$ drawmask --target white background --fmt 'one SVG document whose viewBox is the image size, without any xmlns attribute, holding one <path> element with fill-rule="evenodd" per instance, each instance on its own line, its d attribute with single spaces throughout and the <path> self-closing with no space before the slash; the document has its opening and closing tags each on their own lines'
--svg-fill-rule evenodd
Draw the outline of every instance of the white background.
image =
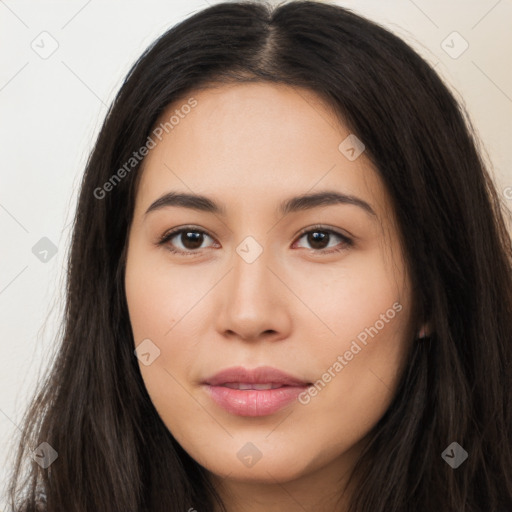
<svg viewBox="0 0 512 512">
<path fill-rule="evenodd" d="M 29 399 L 54 349 L 63 305 L 65 262 L 78 188 L 87 157 L 107 109 L 132 64 L 154 39 L 182 19 L 214 2 L 170 0 L 129 1 L 69 0 L 65 2 L 0 0 L 0 138 L 2 142 L 0 194 L 0 225 L 2 246 L 0 257 L 0 511 L 5 507 L 2 491 L 12 465 L 10 450 Z M 512 207 L 512 194 L 504 193 L 512 184 L 511 150 L 512 79 L 510 63 L 512 55 L 512 0 L 439 1 L 415 0 L 362 0 L 337 2 L 378 22 L 402 37 L 430 62 L 463 101 L 485 147 L 497 185 L 507 206 Z M 35 257 L 31 248 L 43 237 L 49 238 L 58 248 L 57 254 L 45 264 Z M 457 58 L 452 58 L 442 47 L 443 41 L 453 47 L 452 53 L 461 49 L 462 40 L 451 35 L 455 30 L 468 42 L 468 49 Z M 57 50 L 47 58 L 41 58 L 31 46 L 50 49 L 52 44 L 58 44 Z"/>
</svg>

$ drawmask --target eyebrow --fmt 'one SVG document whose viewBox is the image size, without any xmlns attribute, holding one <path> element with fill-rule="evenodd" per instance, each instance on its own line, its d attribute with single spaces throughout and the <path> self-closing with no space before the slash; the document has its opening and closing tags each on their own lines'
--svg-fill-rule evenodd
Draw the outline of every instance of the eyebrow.
<svg viewBox="0 0 512 512">
<path fill-rule="evenodd" d="M 278 209 L 278 214 L 284 216 L 290 213 L 312 209 L 317 207 L 341 204 L 346 204 L 356 206 L 362 209 L 371 216 L 377 216 L 372 207 L 365 201 L 355 196 L 331 191 L 325 191 L 311 194 L 306 194 L 290 198 L 282 202 Z M 181 207 L 214 214 L 221 216 L 225 216 L 226 212 L 225 208 L 208 197 L 201 195 L 188 193 L 168 192 L 153 202 L 145 212 L 146 215 L 153 211 L 166 207 Z"/>
</svg>

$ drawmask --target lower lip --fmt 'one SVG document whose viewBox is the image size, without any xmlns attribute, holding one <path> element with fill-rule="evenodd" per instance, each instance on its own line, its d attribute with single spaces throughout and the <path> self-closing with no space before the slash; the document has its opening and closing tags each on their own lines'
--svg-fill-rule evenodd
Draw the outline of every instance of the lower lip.
<svg viewBox="0 0 512 512">
<path fill-rule="evenodd" d="M 229 388 L 222 386 L 215 386 L 207 385 L 211 397 L 215 403 L 230 413 L 241 416 L 250 416 L 254 417 L 270 415 L 278 411 L 290 403 L 297 399 L 298 395 L 305 390 L 308 386 L 287 386 L 280 388 L 265 390 L 240 390 Z"/>
</svg>

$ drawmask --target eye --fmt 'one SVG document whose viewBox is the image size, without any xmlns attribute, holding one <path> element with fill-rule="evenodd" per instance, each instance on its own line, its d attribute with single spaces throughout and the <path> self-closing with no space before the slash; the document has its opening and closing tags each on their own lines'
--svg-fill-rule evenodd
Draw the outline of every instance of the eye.
<svg viewBox="0 0 512 512">
<path fill-rule="evenodd" d="M 335 253 L 344 250 L 353 245 L 353 240 L 344 235 L 333 230 L 319 225 L 312 228 L 309 228 L 301 233 L 299 240 L 305 238 L 310 247 L 311 250 L 325 254 Z M 325 250 L 329 248 L 329 243 L 334 239 L 341 240 L 341 245 L 340 243 L 332 245 L 330 250 Z"/>
<path fill-rule="evenodd" d="M 163 235 L 157 245 L 167 245 L 168 250 L 172 252 L 187 256 L 198 254 L 198 249 L 201 249 L 201 245 L 203 244 L 205 237 L 212 239 L 207 233 L 192 226 L 175 229 Z M 177 249 L 174 244 L 179 244 Z M 171 243 L 175 238 L 175 242 Z M 180 243 L 182 247 L 178 247 Z"/>
<path fill-rule="evenodd" d="M 213 240 L 205 231 L 198 229 L 193 226 L 184 226 L 186 227 L 177 228 L 165 233 L 157 243 L 157 245 L 165 245 L 170 252 L 186 256 L 190 256 L 197 255 L 206 238 Z M 333 230 L 319 225 L 311 227 L 301 233 L 299 239 L 305 238 L 307 242 L 311 245 L 310 249 L 315 252 L 322 254 L 328 254 L 342 251 L 353 245 L 353 240 L 344 235 Z M 333 238 L 342 241 L 335 244 L 329 251 L 329 244 Z"/>
</svg>

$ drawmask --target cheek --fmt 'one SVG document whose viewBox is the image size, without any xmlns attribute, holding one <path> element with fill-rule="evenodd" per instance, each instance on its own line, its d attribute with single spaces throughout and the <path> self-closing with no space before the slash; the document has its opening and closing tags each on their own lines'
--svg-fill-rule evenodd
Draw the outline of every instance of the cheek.
<svg viewBox="0 0 512 512">
<path fill-rule="evenodd" d="M 383 257 L 378 251 L 364 253 L 355 253 L 345 260 L 342 265 L 328 269 L 324 266 L 311 267 L 308 271 L 308 277 L 298 281 L 297 295 L 306 298 L 307 306 L 316 317 L 314 322 L 318 332 L 322 333 L 323 341 L 321 345 L 326 351 L 348 349 L 351 341 L 359 335 L 363 340 L 367 329 L 376 324 L 379 331 L 390 331 L 390 325 L 397 326 L 408 316 L 403 310 L 408 302 L 407 291 L 402 287 L 403 279 L 396 266 L 394 271 L 387 266 Z M 398 301 L 401 306 L 392 306 Z"/>
<path fill-rule="evenodd" d="M 376 253 L 358 257 L 357 262 L 325 279 L 320 268 L 317 275 L 311 274 L 302 293 L 309 297 L 308 305 L 322 322 L 314 321 L 316 327 L 320 326 L 315 337 L 314 351 L 310 355 L 316 369 L 317 379 L 310 393 L 303 395 L 301 403 L 309 409 L 309 420 L 318 424 L 312 428 L 322 429 L 329 425 L 345 439 L 350 438 L 356 439 L 369 431 L 385 412 L 393 398 L 410 342 L 407 337 L 410 311 L 410 295 L 398 267 L 390 268 L 381 254 Z M 310 286 L 313 281 L 323 285 L 315 288 Z"/>
<path fill-rule="evenodd" d="M 145 266 L 135 264 L 128 265 L 125 280 L 127 302 L 132 329 L 136 346 L 144 338 L 156 339 L 161 337 L 172 325 L 173 319 L 169 312 L 174 311 L 173 306 L 172 294 L 168 293 L 162 281 L 157 282 L 153 271 Z"/>
<path fill-rule="evenodd" d="M 199 277 L 197 271 L 185 270 L 177 265 L 173 268 L 161 257 L 152 259 L 152 255 L 134 246 L 132 251 L 128 253 L 125 278 L 126 297 L 135 347 L 150 340 L 158 356 L 147 366 L 139 358 L 139 366 L 148 392 L 157 409 L 159 403 L 173 404 L 180 400 L 183 394 L 179 384 L 188 380 L 187 369 L 191 368 L 197 356 L 197 347 L 189 341 L 196 339 L 195 329 L 199 327 L 196 316 L 197 306 L 205 296 L 212 285 Z"/>
<path fill-rule="evenodd" d="M 128 254 L 125 279 L 126 297 L 134 338 L 136 343 L 145 338 L 153 338 L 162 340 L 170 335 L 175 325 L 187 316 L 192 307 L 205 295 L 208 289 L 207 284 L 198 276 L 197 271 L 191 271 L 179 266 L 171 266 L 159 250 L 153 254 L 134 247 L 132 252 Z"/>
<path fill-rule="evenodd" d="M 156 266 L 147 264 L 147 259 L 136 258 L 138 253 L 134 252 L 128 257 L 125 280 L 126 296 L 135 348 L 151 339 L 150 352 L 158 355 L 146 366 L 139 357 L 139 367 L 144 384 L 152 402 L 159 415 L 167 426 L 175 433 L 180 431 L 181 421 L 176 426 L 176 418 L 193 416 L 199 414 L 198 405 L 183 390 L 183 384 L 186 380 L 186 369 L 190 367 L 194 356 L 192 348 L 185 340 L 177 339 L 176 334 L 186 313 L 190 308 L 188 299 L 176 289 L 176 283 L 180 283 L 179 278 Z M 172 330 L 177 325 L 176 331 Z M 180 411 L 179 416 L 175 411 Z"/>
</svg>

